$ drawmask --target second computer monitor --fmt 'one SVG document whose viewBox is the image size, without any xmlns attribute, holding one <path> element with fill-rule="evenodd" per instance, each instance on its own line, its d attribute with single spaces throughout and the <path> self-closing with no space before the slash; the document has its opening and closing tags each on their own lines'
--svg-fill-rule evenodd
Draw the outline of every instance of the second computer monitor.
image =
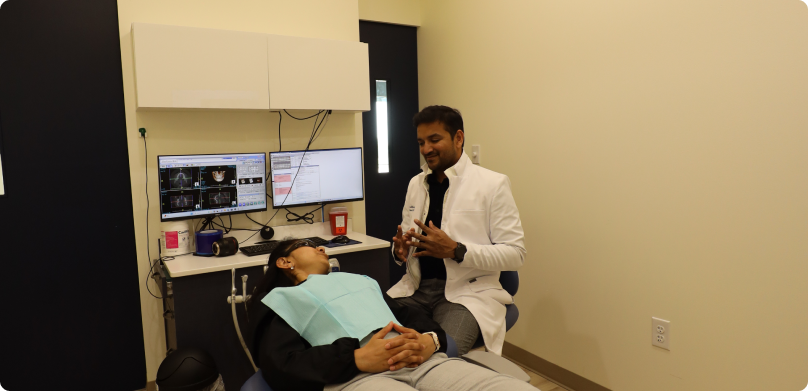
<svg viewBox="0 0 808 391">
<path fill-rule="evenodd" d="M 270 153 L 273 203 L 273 208 L 280 208 L 287 207 L 362 200 L 364 196 L 362 158 L 362 148 L 357 148 L 277 152 Z"/>
</svg>

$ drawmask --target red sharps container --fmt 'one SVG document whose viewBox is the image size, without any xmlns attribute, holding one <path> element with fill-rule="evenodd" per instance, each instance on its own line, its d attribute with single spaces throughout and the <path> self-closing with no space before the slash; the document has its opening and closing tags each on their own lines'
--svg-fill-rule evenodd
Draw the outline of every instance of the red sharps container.
<svg viewBox="0 0 808 391">
<path fill-rule="evenodd" d="M 347 229 L 348 211 L 346 207 L 335 207 L 330 210 L 329 215 L 331 230 L 332 235 L 347 235 Z"/>
</svg>

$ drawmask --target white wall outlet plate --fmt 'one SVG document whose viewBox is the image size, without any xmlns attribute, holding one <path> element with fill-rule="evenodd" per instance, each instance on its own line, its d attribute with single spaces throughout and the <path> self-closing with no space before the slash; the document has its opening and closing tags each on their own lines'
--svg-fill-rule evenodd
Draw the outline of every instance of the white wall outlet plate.
<svg viewBox="0 0 808 391">
<path fill-rule="evenodd" d="M 670 351 L 670 334 L 671 332 L 670 321 L 661 319 L 660 318 L 652 317 L 652 345 L 665 349 Z"/>
<path fill-rule="evenodd" d="M 475 164 L 479 165 L 480 163 L 480 145 L 472 145 L 472 150 L 471 157 L 470 155 L 473 164 Z"/>
</svg>

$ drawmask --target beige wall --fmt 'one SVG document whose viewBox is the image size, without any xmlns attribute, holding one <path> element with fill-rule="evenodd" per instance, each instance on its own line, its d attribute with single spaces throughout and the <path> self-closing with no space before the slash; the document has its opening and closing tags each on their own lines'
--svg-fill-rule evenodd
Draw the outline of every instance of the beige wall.
<svg viewBox="0 0 808 391">
<path fill-rule="evenodd" d="M 345 40 L 358 41 L 358 9 L 356 0 L 255 0 L 234 2 L 177 0 L 168 2 L 155 0 L 118 0 L 129 153 L 140 281 L 144 281 L 148 270 L 146 231 L 145 161 L 143 140 L 138 137 L 137 128 L 147 127 L 149 190 L 151 205 L 149 220 L 151 257 L 157 257 L 157 239 L 160 229 L 157 182 L 156 155 L 175 154 L 276 151 L 278 147 L 277 113 L 264 112 L 208 111 L 160 112 L 136 112 L 130 27 L 132 22 L 143 22 Z M 162 306 L 159 300 L 152 298 L 141 283 L 141 299 L 148 379 L 154 380 L 157 368 L 165 353 Z M 322 136 L 311 146 L 315 149 L 362 146 L 361 114 L 334 113 Z M 302 123 L 285 116 L 282 128 L 284 150 L 305 148 L 311 129 L 311 120 Z M 357 231 L 364 232 L 364 202 L 349 204 L 349 211 Z M 238 215 L 232 220 L 237 227 L 258 226 Z M 271 225 L 286 224 L 284 214 L 280 212 Z M 268 213 L 250 214 L 261 222 L 272 216 Z M 312 207 L 292 209 L 300 213 Z"/>
<path fill-rule="evenodd" d="M 420 26 L 421 21 L 420 10 L 420 0 L 358 0 L 359 19 L 361 20 L 412 26 Z"/>
<path fill-rule="evenodd" d="M 522 317 L 506 339 L 541 357 L 614 390 L 802 390 L 808 380 L 808 297 L 804 280 L 808 272 L 808 71 L 808 8 L 799 0 L 557 1 L 422 0 L 422 22 L 418 37 L 420 105 L 448 104 L 464 111 L 468 143 L 482 145 L 482 165 L 510 176 L 526 233 L 528 255 L 517 300 Z M 650 346 L 651 316 L 672 320 L 671 352 Z"/>
</svg>

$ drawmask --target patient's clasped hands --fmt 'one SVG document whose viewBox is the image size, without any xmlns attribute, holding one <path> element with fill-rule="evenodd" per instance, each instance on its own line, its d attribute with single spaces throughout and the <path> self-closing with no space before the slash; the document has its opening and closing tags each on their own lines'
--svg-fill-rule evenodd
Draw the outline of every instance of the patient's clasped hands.
<svg viewBox="0 0 808 391">
<path fill-rule="evenodd" d="M 378 373 L 389 370 L 394 371 L 406 367 L 414 368 L 429 359 L 435 351 L 435 345 L 431 336 L 421 334 L 412 329 L 406 328 L 391 322 L 374 335 L 366 345 L 354 351 L 355 361 L 358 368 L 361 372 Z M 383 338 L 392 330 L 398 331 L 401 335 L 388 339 Z"/>
</svg>

